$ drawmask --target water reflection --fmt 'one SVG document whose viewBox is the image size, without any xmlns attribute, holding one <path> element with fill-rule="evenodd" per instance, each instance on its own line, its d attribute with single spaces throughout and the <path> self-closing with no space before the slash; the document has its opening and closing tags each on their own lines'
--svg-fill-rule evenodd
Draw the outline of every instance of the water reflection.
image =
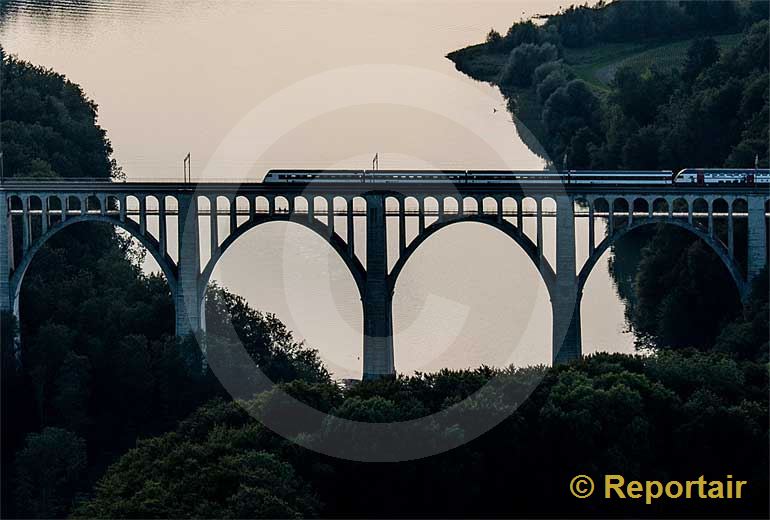
<svg viewBox="0 0 770 520">
<path fill-rule="evenodd" d="M 440 0 L 421 2 L 374 0 L 152 1 L 54 1 L 12 0 L 4 4 L 0 28 L 0 40 L 7 52 L 66 74 L 100 105 L 100 124 L 106 128 L 116 150 L 115 156 L 129 178 L 182 178 L 182 158 L 192 151 L 193 177 L 257 179 L 270 167 L 366 167 L 378 151 L 381 167 L 497 167 L 539 169 L 546 163 L 523 142 L 498 90 L 460 75 L 444 56 L 451 50 L 482 40 L 491 26 L 503 31 L 516 19 L 559 9 L 561 0 L 484 1 Z M 537 286 L 538 280 L 526 255 L 494 230 L 475 225 L 457 225 L 435 235 L 407 265 L 395 296 L 396 358 L 401 372 L 487 364 L 546 362 L 551 358 L 550 305 Z M 278 224 L 253 230 L 233 246 L 222 259 L 214 277 L 260 309 L 275 313 L 321 353 L 338 376 L 360 375 L 360 301 L 327 245 L 303 234 L 299 226 Z M 607 256 L 598 264 L 586 288 L 583 327 L 585 349 L 631 350 L 632 338 L 623 334 L 623 310 L 607 271 Z M 254 151 L 266 135 L 272 140 L 259 154 L 227 153 L 229 138 L 249 114 L 258 114 L 240 135 L 239 149 Z M 350 102 L 375 87 L 393 97 L 386 102 Z M 415 81 L 414 70 L 445 79 L 430 89 Z M 337 78 L 336 82 L 312 83 L 313 77 Z M 341 100 L 333 110 L 326 110 L 334 99 Z"/>
</svg>

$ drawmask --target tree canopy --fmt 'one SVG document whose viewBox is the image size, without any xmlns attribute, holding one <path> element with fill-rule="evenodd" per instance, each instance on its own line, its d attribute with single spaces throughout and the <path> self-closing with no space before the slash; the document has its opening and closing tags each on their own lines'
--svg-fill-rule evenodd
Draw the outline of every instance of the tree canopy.
<svg viewBox="0 0 770 520">
<path fill-rule="evenodd" d="M 363 382 L 344 389 L 334 382 L 315 351 L 298 341 L 275 316 L 252 309 L 242 298 L 214 285 L 207 293 L 207 353 L 238 380 L 255 381 L 254 363 L 283 390 L 267 389 L 234 403 L 211 372 L 201 370 L 201 354 L 196 340 L 173 338 L 173 302 L 164 278 L 143 272 L 141 249 L 108 226 L 79 224 L 55 236 L 33 261 L 22 288 L 20 325 L 2 315 L 2 506 L 4 517 L 252 517 L 543 516 L 545 503 L 549 516 L 640 516 L 636 503 L 576 502 L 565 490 L 576 473 L 600 476 L 610 469 L 632 479 L 676 479 L 733 474 L 752 483 L 743 502 L 688 502 L 685 514 L 704 517 L 768 516 L 768 273 L 761 274 L 743 308 L 717 257 L 695 239 L 662 229 L 627 237 L 641 253 L 631 256 L 629 242 L 619 241 L 611 267 L 646 356 L 598 354 L 564 366 L 450 371 Z M 504 58 L 494 75 L 507 93 L 526 86 L 535 95 L 550 154 L 569 156 L 569 167 L 622 168 L 674 168 L 688 164 L 742 166 L 758 154 L 763 165 L 768 161 L 768 24 L 755 3 L 737 2 L 622 2 L 570 8 L 543 24 L 517 23 L 504 36 L 491 31 L 486 45 Z M 104 131 L 97 124 L 97 107 L 76 84 L 55 73 L 3 55 L 3 108 L 0 126 L 8 175 L 114 178 L 119 172 Z M 367 464 L 327 457 L 292 443 L 300 435 L 304 445 L 340 438 L 355 450 L 366 450 L 379 439 L 357 440 L 347 423 L 332 418 L 381 423 L 410 421 L 454 406 L 480 421 L 512 402 L 519 407 L 494 429 L 454 450 L 429 458 L 392 464 Z M 619 69 L 608 92 L 598 92 L 561 60 L 563 47 L 672 35 L 672 28 L 695 37 L 681 71 Z M 287 394 L 329 415 L 285 440 L 256 421 L 249 412 L 282 412 Z M 740 45 L 728 52 L 717 52 L 709 35 L 750 25 Z M 424 434 L 462 439 L 468 433 L 459 425 L 425 420 Z M 641 512 L 651 516 L 683 515 L 680 504 L 665 500 Z M 15 331 L 21 330 L 21 352 L 14 345 Z"/>
<path fill-rule="evenodd" d="M 2 82 L 0 86 L 0 95 L 3 100 L 1 134 L 5 176 L 107 177 L 119 175 L 120 171 L 115 160 L 111 159 L 112 147 L 104 129 L 97 124 L 97 105 L 86 97 L 81 87 L 52 71 L 9 56 L 0 48 Z"/>
<path fill-rule="evenodd" d="M 764 365 L 734 359 L 726 354 L 687 352 L 653 356 L 595 355 L 573 365 L 554 368 L 452 371 L 360 383 L 341 395 L 326 382 L 292 388 L 335 416 L 366 422 L 397 422 L 425 416 L 461 402 L 485 386 L 485 398 L 471 400 L 464 412 L 478 416 L 497 413 L 498 404 L 532 392 L 509 418 L 482 436 L 454 450 L 425 459 L 389 464 L 358 463 L 319 455 L 272 433 L 245 412 L 251 408 L 269 406 L 269 393 L 252 402 L 232 403 L 212 402 L 200 408 L 172 432 L 143 442 L 111 466 L 91 497 L 75 511 L 78 517 L 167 517 L 218 516 L 287 517 L 317 514 L 324 517 L 537 516 L 546 508 L 550 516 L 639 515 L 639 508 L 629 501 L 577 503 L 564 489 L 576 472 L 599 476 L 610 469 L 629 478 L 687 479 L 696 466 L 698 474 L 721 476 L 729 473 L 751 481 L 753 490 L 745 500 L 687 503 L 688 513 L 716 517 L 766 513 L 767 460 L 768 380 Z M 321 441 L 329 434 L 338 442 L 347 435 L 345 428 L 329 430 L 325 422 L 305 442 Z M 424 421 L 424 427 L 435 436 L 464 436 L 458 425 L 435 430 L 437 422 Z M 654 504 L 649 514 L 671 516 L 679 511 L 675 500 Z M 261 470 L 257 478 L 247 461 L 260 460 Z"/>
<path fill-rule="evenodd" d="M 144 272 L 144 250 L 124 234 L 103 223 L 78 223 L 58 232 L 37 253 L 23 279 L 20 298 L 21 324 L 4 314 L 2 332 L 2 508 L 5 515 L 54 517 L 69 513 L 75 493 L 82 493 L 110 462 L 135 444 L 137 438 L 166 432 L 203 402 L 226 394 L 212 373 L 201 373 L 201 351 L 195 340 L 174 338 L 174 308 L 169 285 L 161 275 Z M 106 134 L 97 124 L 97 107 L 76 84 L 51 71 L 8 56 L 2 56 L 2 119 L 0 125 L 6 175 L 25 176 L 42 172 L 61 177 L 101 177 L 107 179 L 118 172 Z M 247 354 L 275 381 L 329 381 L 316 353 L 295 341 L 284 325 L 273 316 L 254 311 L 245 301 L 216 286 L 209 293 L 207 319 L 211 325 L 208 339 L 213 351 L 233 340 L 246 347 Z M 76 460 L 51 460 L 54 442 Z M 233 461 L 235 467 L 254 465 L 254 459 Z M 15 330 L 21 332 L 20 350 L 15 345 Z"/>
<path fill-rule="evenodd" d="M 745 168 L 770 166 L 770 25 L 770 11 L 756 7 L 757 2 L 620 2 L 589 7 L 572 7 L 549 19 L 544 26 L 515 24 L 508 33 L 522 40 L 498 69 L 500 89 L 510 98 L 509 106 L 532 127 L 555 168 L 608 170 L 679 170 L 692 167 L 707 168 L 728 167 Z M 723 330 L 762 332 L 746 324 L 726 326 L 742 312 L 731 275 L 714 252 L 693 235 L 661 225 L 654 233 L 634 232 L 645 240 L 625 236 L 614 247 L 613 272 L 626 304 L 626 315 L 641 347 L 660 349 L 691 347 L 713 349 Z M 546 37 L 562 48 L 596 44 L 600 53 L 602 43 L 638 41 L 655 36 L 658 42 L 673 38 L 691 38 L 682 67 L 671 70 L 658 68 L 654 62 L 644 67 L 620 66 L 604 90 L 577 77 L 576 68 L 562 58 L 540 64 L 533 71 L 530 84 L 517 77 L 518 83 L 504 81 L 515 56 L 531 55 Z M 468 57 L 487 64 L 506 46 L 505 37 L 495 47 L 475 46 L 452 54 L 459 67 L 473 74 Z M 722 51 L 712 36 L 745 29 L 736 47 Z M 744 350 L 761 356 L 761 350 L 748 348 L 766 343 L 762 334 L 743 339 Z M 746 227 L 736 225 L 735 244 L 746 244 Z M 668 36 L 659 32 L 673 23 L 680 29 Z M 745 269 L 746 256 L 737 245 L 738 262 Z M 485 67 L 483 77 L 494 77 Z M 552 39 L 555 30 L 561 39 Z"/>
</svg>

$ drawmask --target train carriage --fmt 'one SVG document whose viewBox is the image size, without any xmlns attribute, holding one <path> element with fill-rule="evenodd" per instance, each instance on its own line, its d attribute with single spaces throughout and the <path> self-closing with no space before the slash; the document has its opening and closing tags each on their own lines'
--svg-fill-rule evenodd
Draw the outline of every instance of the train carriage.
<svg viewBox="0 0 770 520">
<path fill-rule="evenodd" d="M 654 171 L 588 170 L 572 170 L 564 172 L 501 170 L 342 170 L 270 170 L 262 182 L 269 184 L 301 184 L 320 183 L 343 184 L 408 184 L 413 183 L 492 184 L 533 184 L 606 185 L 610 186 L 627 185 L 686 185 L 699 184 L 703 185 L 726 184 L 770 184 L 770 169 L 685 169 L 676 174 L 667 170 Z"/>
<path fill-rule="evenodd" d="M 608 171 L 600 170 L 579 171 L 575 170 L 568 171 L 568 184 L 628 185 L 672 185 L 674 176 L 672 171 L 628 171 L 612 170 Z"/>
<path fill-rule="evenodd" d="M 675 184 L 706 184 L 710 185 L 717 184 L 766 184 L 770 183 L 770 169 L 684 169 L 675 177 Z"/>
</svg>

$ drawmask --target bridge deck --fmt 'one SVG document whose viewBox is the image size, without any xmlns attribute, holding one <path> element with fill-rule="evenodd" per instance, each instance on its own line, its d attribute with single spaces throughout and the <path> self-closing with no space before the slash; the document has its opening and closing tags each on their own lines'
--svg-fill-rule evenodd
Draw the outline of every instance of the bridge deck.
<svg viewBox="0 0 770 520">
<path fill-rule="evenodd" d="M 712 184 L 661 185 L 657 184 L 522 184 L 518 183 L 458 184 L 438 182 L 424 183 L 315 183 L 305 184 L 289 183 L 285 184 L 225 181 L 216 181 L 192 183 L 174 182 L 122 182 L 71 180 L 53 181 L 35 180 L 15 180 L 11 178 L 0 183 L 0 191 L 27 192 L 39 192 L 43 191 L 55 193 L 92 191 L 97 192 L 176 193 L 268 195 L 300 194 L 352 196 L 375 192 L 388 195 L 401 196 L 459 193 L 465 195 L 544 195 L 573 194 L 632 193 L 670 195 L 688 193 L 745 195 L 750 194 L 770 194 L 770 185 Z"/>
<path fill-rule="evenodd" d="M 402 214 L 406 217 L 438 217 L 442 216 L 446 218 L 476 215 L 496 216 L 498 212 L 490 211 L 483 211 L 467 210 L 462 213 L 456 210 L 445 211 L 441 214 L 435 210 L 428 210 L 421 212 L 414 210 L 407 210 Z M 730 216 L 737 218 L 746 218 L 749 213 L 736 211 L 730 214 L 712 211 L 711 215 L 716 218 L 726 218 Z M 654 212 L 653 217 L 689 218 L 689 212 L 674 212 L 670 215 L 666 212 Z M 253 214 L 259 216 L 284 215 L 290 214 L 287 209 L 276 209 L 274 213 L 264 210 L 257 210 Z M 504 218 L 514 218 L 518 216 L 518 211 L 505 210 L 500 214 Z M 128 209 L 125 214 L 129 217 L 141 217 L 142 213 L 137 209 Z M 250 217 L 253 213 L 245 209 L 239 209 L 234 212 L 239 217 Z M 556 211 L 549 210 L 540 212 L 541 217 L 554 218 L 558 215 Z M 351 212 L 353 217 L 367 217 L 367 212 L 362 209 L 357 209 Z M 525 218 L 539 216 L 537 211 L 525 210 L 520 213 Z M 574 212 L 575 218 L 587 218 L 591 215 L 587 210 Z M 306 210 L 293 210 L 290 215 L 301 217 L 311 214 Z M 157 209 L 148 209 L 144 212 L 145 216 L 160 216 L 161 212 Z M 218 209 L 216 213 L 218 217 L 229 217 L 232 213 L 226 209 Z M 165 209 L 164 216 L 169 217 L 178 216 L 178 209 Z M 334 210 L 334 217 L 344 218 L 350 214 L 345 210 Z M 631 215 L 636 218 L 646 218 L 650 216 L 648 212 L 635 211 Z M 66 211 L 68 217 L 84 215 L 82 211 L 75 209 Z M 400 217 L 401 213 L 396 210 L 389 210 L 385 212 L 386 217 Z M 708 218 L 709 212 L 692 212 L 693 218 Z M 63 212 L 59 209 L 49 209 L 46 213 L 50 216 L 60 216 Z M 314 212 L 314 216 L 318 218 L 328 217 L 328 211 L 322 210 Z M 607 218 L 610 214 L 606 212 L 594 212 L 594 218 Z M 35 215 L 42 215 L 42 209 L 29 209 L 26 214 Z M 628 211 L 613 211 L 612 214 L 616 217 L 628 216 Z M 118 217 L 121 213 L 117 210 L 107 210 L 104 214 Z M 202 217 L 211 215 L 210 210 L 199 210 L 198 215 Z M 84 214 L 91 215 L 98 215 L 102 214 L 100 210 L 90 210 Z M 21 209 L 13 209 L 9 212 L 14 215 L 20 215 L 24 213 Z"/>
</svg>

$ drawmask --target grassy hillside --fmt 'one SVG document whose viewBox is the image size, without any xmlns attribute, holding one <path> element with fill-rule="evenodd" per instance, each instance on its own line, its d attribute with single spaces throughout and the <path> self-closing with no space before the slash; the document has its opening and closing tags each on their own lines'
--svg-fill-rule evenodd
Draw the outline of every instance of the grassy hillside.
<svg viewBox="0 0 770 520">
<path fill-rule="evenodd" d="M 639 71 L 654 65 L 664 69 L 669 69 L 681 66 L 684 62 L 688 48 L 692 44 L 693 38 L 671 43 L 662 43 L 659 39 L 646 42 L 600 44 L 583 48 L 564 48 L 564 59 L 578 78 L 582 79 L 598 90 L 605 91 L 607 86 L 612 80 L 616 71 L 625 65 Z M 478 44 L 450 53 L 447 57 L 455 63 L 458 70 L 478 80 L 496 84 L 500 72 L 508 58 L 508 52 L 498 52 L 491 50 L 487 44 Z M 732 48 L 741 41 L 741 33 L 716 36 L 714 37 L 723 52 Z"/>
<path fill-rule="evenodd" d="M 687 39 L 671 43 L 654 40 L 626 43 L 605 43 L 583 48 L 564 48 L 564 60 L 576 77 L 583 80 L 592 87 L 597 95 L 601 96 L 609 91 L 609 85 L 618 69 L 625 66 L 641 72 L 653 65 L 663 69 L 677 68 L 684 63 L 688 49 L 694 39 Z M 535 154 L 546 155 L 540 144 L 546 138 L 541 115 L 542 108 L 533 89 L 499 85 L 500 73 L 508 59 L 510 53 L 495 49 L 487 43 L 467 47 L 450 53 L 447 57 L 454 62 L 458 70 L 480 81 L 485 81 L 500 86 L 508 100 L 509 110 L 514 114 L 521 136 Z M 735 47 L 741 40 L 742 33 L 713 36 L 723 52 Z"/>
<path fill-rule="evenodd" d="M 689 39 L 661 45 L 660 42 L 605 44 L 576 49 L 564 49 L 565 61 L 571 66 L 577 77 L 600 89 L 604 89 L 612 80 L 617 70 L 625 66 L 641 71 L 654 65 L 663 69 L 670 69 L 678 67 L 684 63 L 687 51 L 693 40 Z M 741 39 L 742 34 L 729 34 L 714 37 L 722 50 L 728 50 L 736 46 Z"/>
</svg>

